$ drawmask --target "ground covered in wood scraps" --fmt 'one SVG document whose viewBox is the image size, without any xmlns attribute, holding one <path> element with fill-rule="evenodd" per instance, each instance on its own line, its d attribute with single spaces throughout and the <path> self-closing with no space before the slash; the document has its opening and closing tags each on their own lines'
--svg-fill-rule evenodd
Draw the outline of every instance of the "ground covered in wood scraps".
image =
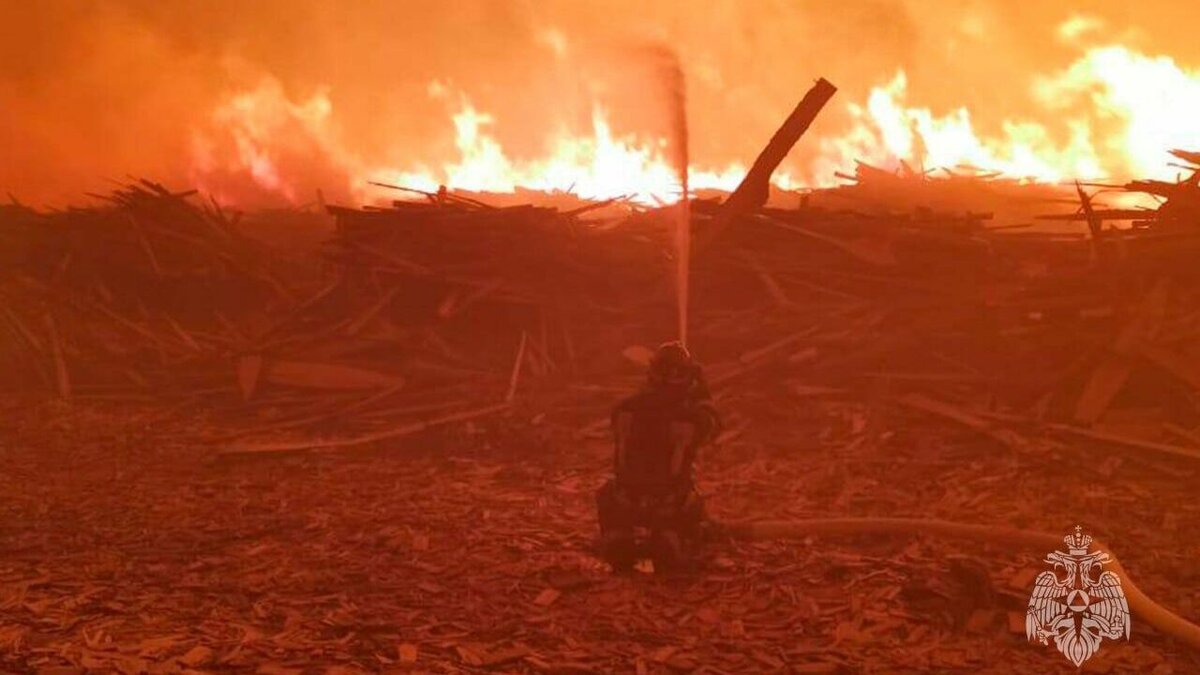
<svg viewBox="0 0 1200 675">
<path fill-rule="evenodd" d="M 216 462 L 210 420 L 165 421 L 157 411 L 6 402 L 0 436 L 0 672 L 151 672 L 341 673 L 354 672 L 696 672 L 719 673 L 1073 672 L 1061 654 L 1024 640 L 1024 608 L 1042 552 L 912 537 L 719 543 L 707 572 L 691 578 L 615 577 L 590 554 L 595 525 L 591 498 L 609 463 L 603 442 L 554 433 L 529 445 L 480 424 L 360 451 Z M 1080 521 L 1113 546 L 1145 592 L 1188 618 L 1200 613 L 1200 570 L 1194 565 L 1199 508 L 1192 497 L 1196 469 L 1180 460 L 1139 459 L 1063 447 L 1018 452 L 966 434 L 893 425 L 878 435 L 843 406 L 813 403 L 807 407 L 804 436 L 759 423 L 709 451 L 702 468 L 703 486 L 718 517 L 924 516 L 1061 531 Z M 1105 643 L 1084 672 L 1198 673 L 1200 658 L 1135 619 L 1130 642 Z"/>
</svg>

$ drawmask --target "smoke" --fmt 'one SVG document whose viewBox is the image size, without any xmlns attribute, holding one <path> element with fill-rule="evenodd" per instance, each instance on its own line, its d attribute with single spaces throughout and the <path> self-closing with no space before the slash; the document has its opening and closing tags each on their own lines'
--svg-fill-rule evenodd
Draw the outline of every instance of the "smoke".
<svg viewBox="0 0 1200 675">
<path fill-rule="evenodd" d="M 693 165 L 715 167 L 748 162 L 816 76 L 838 83 L 844 101 L 866 101 L 872 89 L 906 73 L 905 98 L 940 115 L 965 106 L 977 133 L 1002 135 L 1008 119 L 1040 114 L 1052 142 L 1070 144 L 1072 129 L 1056 123 L 1031 81 L 1070 66 L 1087 47 L 1113 42 L 1199 64 L 1200 45 L 1179 27 L 1193 24 L 1199 9 L 1165 0 L 1125 7 L 1123 2 L 1029 3 L 974 0 L 962 3 L 873 0 L 848 3 L 723 0 L 695 3 L 460 0 L 452 3 L 308 0 L 45 1 L 0 3 L 0 148 L 0 189 L 34 204 L 73 202 L 125 175 L 147 176 L 179 186 L 197 185 L 243 205 L 309 201 L 319 188 L 334 198 L 351 198 L 363 172 L 382 165 L 410 171 L 441 166 L 459 155 L 453 122 L 463 97 L 490 120 L 482 128 L 514 163 L 545 156 L 549 137 L 593 133 L 596 105 L 602 105 L 614 135 L 668 138 L 671 124 L 642 74 L 621 56 L 634 44 L 663 43 L 678 55 L 688 87 L 690 154 Z M 841 134 L 854 122 L 850 110 L 835 105 L 808 132 L 819 139 Z M 820 142 L 802 142 L 782 169 L 803 179 L 819 156 Z"/>
</svg>

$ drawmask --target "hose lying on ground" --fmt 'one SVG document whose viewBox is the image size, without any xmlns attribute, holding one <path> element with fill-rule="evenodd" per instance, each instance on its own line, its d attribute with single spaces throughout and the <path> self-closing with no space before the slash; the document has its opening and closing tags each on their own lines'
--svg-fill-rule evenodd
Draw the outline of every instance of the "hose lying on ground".
<svg viewBox="0 0 1200 675">
<path fill-rule="evenodd" d="M 974 525 L 941 520 L 912 518 L 845 518 L 720 522 L 715 523 L 719 531 L 733 538 L 753 540 L 806 537 L 811 535 L 838 536 L 900 534 L 921 534 L 1037 548 L 1045 554 L 1062 544 L 1062 537 L 1047 533 L 998 526 Z M 1105 566 L 1118 575 L 1131 612 L 1144 622 L 1194 648 L 1200 648 L 1200 627 L 1175 614 L 1152 600 L 1136 586 L 1111 549 L 1098 540 L 1094 540 L 1091 547 L 1107 552 L 1112 558 Z"/>
</svg>

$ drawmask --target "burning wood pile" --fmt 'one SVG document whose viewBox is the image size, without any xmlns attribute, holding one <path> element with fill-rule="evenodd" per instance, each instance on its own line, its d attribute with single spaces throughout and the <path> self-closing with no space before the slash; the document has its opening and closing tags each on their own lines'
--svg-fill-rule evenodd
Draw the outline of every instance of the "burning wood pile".
<svg viewBox="0 0 1200 675">
<path fill-rule="evenodd" d="M 446 191 L 382 208 L 330 207 L 337 231 L 308 267 L 243 235 L 223 210 L 147 182 L 115 190 L 104 208 L 42 213 L 14 204 L 0 210 L 0 249 L 6 257 L 0 281 L 0 353 L 9 386 L 71 397 L 144 397 L 201 406 L 258 442 L 240 447 L 258 452 L 358 445 L 490 415 L 523 403 L 540 419 L 598 432 L 607 403 L 639 382 L 637 362 L 653 342 L 675 337 L 673 222 L 680 206 L 643 210 L 618 201 L 565 210 L 529 205 L 498 207 Z M 993 176 L 896 174 L 861 166 L 852 187 L 803 199 L 794 209 L 763 206 L 763 195 L 691 203 L 692 256 L 689 345 L 708 364 L 711 383 L 739 420 L 796 410 L 815 397 L 885 415 L 898 411 L 944 421 L 1015 448 L 1060 435 L 1200 457 L 1199 299 L 1193 261 L 1200 241 L 1200 193 L 1195 172 L 1181 183 L 1133 182 L 1126 189 L 1165 196 L 1162 208 L 1133 214 L 1094 207 L 1081 188 L 1078 213 L 1055 217 L 1086 222 L 1090 230 L 1078 233 L 994 225 L 982 209 L 885 208 L 887 194 L 994 189 Z M 1104 227 L 1105 219 L 1134 220 L 1128 229 Z M 1194 164 L 1195 153 L 1175 153 Z"/>
<path fill-rule="evenodd" d="M 878 409 L 899 408 L 941 418 L 1014 446 L 1047 432 L 1190 454 L 1197 423 L 1190 343 L 1197 304 L 1192 268 L 1179 253 L 1197 234 L 1157 247 L 1162 229 L 1103 230 L 1101 236 L 992 227 L 986 212 L 941 213 L 922 208 L 902 213 L 802 205 L 792 209 L 757 207 L 729 218 L 728 205 L 712 201 L 692 204 L 692 347 L 710 363 L 711 380 L 736 406 L 746 391 L 781 391 L 776 407 L 796 406 L 796 398 L 823 397 Z M 324 360 L 360 369 L 362 385 L 372 384 L 369 373 L 389 372 L 396 383 L 374 382 L 375 395 L 346 400 L 386 429 L 399 409 L 427 418 L 434 409 L 454 420 L 515 396 L 542 396 L 538 408 L 602 411 L 612 397 L 636 384 L 638 354 L 652 340 L 672 338 L 674 310 L 672 223 L 676 207 L 637 212 L 617 219 L 589 218 L 593 213 L 526 206 L 499 208 L 444 194 L 423 203 L 396 201 L 390 208 L 332 209 L 339 228 L 325 255 L 341 273 L 290 319 L 289 340 L 272 356 L 306 364 Z M 857 188 L 867 193 L 889 177 L 867 171 L 859 173 Z M 276 450 L 301 447 L 304 442 L 262 445 Z M 988 177 L 973 177 L 976 190 L 990 187 Z M 933 191 L 939 181 L 911 176 Z M 762 412 L 758 404 L 746 405 L 746 416 Z"/>
<path fill-rule="evenodd" d="M 293 301 L 282 277 L 283 259 L 265 255 L 261 246 L 237 233 L 236 222 L 215 205 L 198 206 L 188 200 L 194 192 L 173 193 L 150 181 L 141 181 L 100 197 L 107 206 L 41 213 L 15 203 L 0 209 L 0 362 L 4 363 L 6 386 L 21 389 L 40 387 L 63 396 L 105 397 L 131 391 L 162 393 L 210 389 L 223 379 L 214 366 L 215 360 L 243 337 L 237 325 L 246 315 Z"/>
</svg>

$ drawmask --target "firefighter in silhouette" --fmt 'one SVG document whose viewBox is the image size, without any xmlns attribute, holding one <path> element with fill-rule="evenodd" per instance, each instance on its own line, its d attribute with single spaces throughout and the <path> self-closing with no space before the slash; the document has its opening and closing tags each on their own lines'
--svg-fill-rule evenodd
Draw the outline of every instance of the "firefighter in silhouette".
<svg viewBox="0 0 1200 675">
<path fill-rule="evenodd" d="M 596 494 L 603 556 L 619 572 L 628 572 L 639 559 L 652 558 L 656 571 L 678 570 L 695 564 L 702 538 L 705 515 L 703 502 L 694 484 L 693 465 L 699 448 L 717 435 L 719 420 L 701 370 L 682 343 L 672 342 L 660 346 L 650 361 L 646 385 L 637 393 L 618 404 L 611 415 L 615 446 L 614 476 Z"/>
</svg>

